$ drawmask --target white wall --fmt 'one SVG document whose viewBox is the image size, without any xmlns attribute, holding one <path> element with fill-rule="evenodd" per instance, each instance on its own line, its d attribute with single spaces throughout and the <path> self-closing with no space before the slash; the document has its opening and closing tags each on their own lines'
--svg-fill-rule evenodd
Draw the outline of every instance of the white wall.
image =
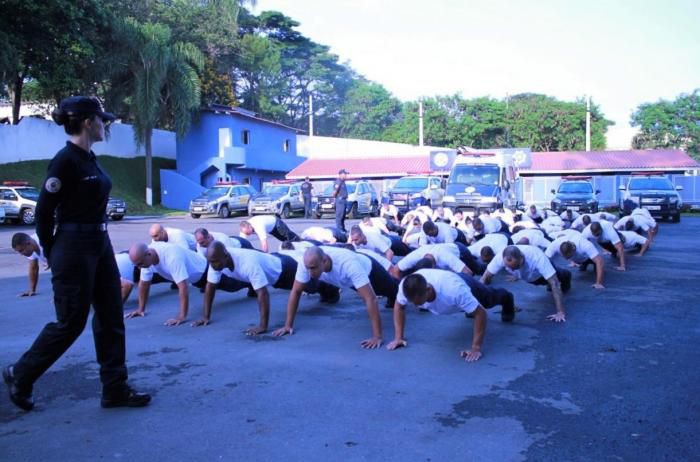
<svg viewBox="0 0 700 462">
<path fill-rule="evenodd" d="M 299 156 L 315 159 L 334 159 L 388 157 L 415 156 L 425 155 L 429 156 L 431 151 L 442 148 L 426 146 L 421 147 L 414 145 L 387 142 L 315 136 L 297 135 L 297 152 Z"/>
<path fill-rule="evenodd" d="M 50 159 L 64 146 L 67 139 L 64 129 L 51 121 L 32 117 L 25 117 L 16 125 L 0 124 L 0 164 L 29 160 Z M 132 127 L 126 124 L 114 123 L 110 128 L 110 137 L 108 141 L 98 143 L 93 146 L 94 154 L 128 158 L 144 155 L 143 148 L 137 149 L 134 139 Z M 153 156 L 171 159 L 176 159 L 176 150 L 175 133 L 161 130 L 154 130 L 152 143 L 153 149 Z"/>
</svg>

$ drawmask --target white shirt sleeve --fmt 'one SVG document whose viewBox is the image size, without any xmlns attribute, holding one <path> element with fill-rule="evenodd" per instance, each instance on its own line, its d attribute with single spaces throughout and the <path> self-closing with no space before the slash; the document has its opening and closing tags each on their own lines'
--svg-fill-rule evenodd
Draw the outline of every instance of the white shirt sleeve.
<svg viewBox="0 0 700 462">
<path fill-rule="evenodd" d="M 460 310 L 467 313 L 471 313 L 475 311 L 479 307 L 479 303 L 473 295 L 469 290 L 464 290 L 456 297 L 455 302 L 456 306 L 458 306 Z"/>
<path fill-rule="evenodd" d="M 176 247 L 177 251 L 168 252 L 163 256 L 160 257 L 164 260 L 161 263 L 167 268 L 171 275 L 174 283 L 179 284 L 180 282 L 187 281 L 189 277 L 185 260 L 186 256 L 180 254 L 187 251 L 180 247 Z"/>
<path fill-rule="evenodd" d="M 495 275 L 502 270 L 505 266 L 503 259 L 503 254 L 504 253 L 500 252 L 495 255 L 491 261 L 487 266 L 487 270 L 490 274 Z"/>
<path fill-rule="evenodd" d="M 542 276 L 546 280 L 556 275 L 556 271 L 551 263 L 548 258 L 545 257 L 544 253 L 538 252 L 536 257 L 531 262 L 533 265 Z"/>
<path fill-rule="evenodd" d="M 221 280 L 222 273 L 223 272 L 214 270 L 211 266 L 208 267 L 207 276 L 207 282 L 215 285 L 219 284 Z"/>
<path fill-rule="evenodd" d="M 153 270 L 152 265 L 151 267 L 145 268 L 141 268 L 140 271 L 140 281 L 149 282 L 152 280 L 154 271 Z"/>
<path fill-rule="evenodd" d="M 297 266 L 297 270 L 295 276 L 295 280 L 300 283 L 305 284 L 309 282 L 311 278 L 309 273 L 305 266 L 302 264 L 298 264 Z"/>
<path fill-rule="evenodd" d="M 402 279 L 399 285 L 398 291 L 397 293 L 396 302 L 403 306 L 407 306 L 409 302 L 406 297 L 403 290 L 403 284 L 405 279 L 406 278 Z"/>
</svg>

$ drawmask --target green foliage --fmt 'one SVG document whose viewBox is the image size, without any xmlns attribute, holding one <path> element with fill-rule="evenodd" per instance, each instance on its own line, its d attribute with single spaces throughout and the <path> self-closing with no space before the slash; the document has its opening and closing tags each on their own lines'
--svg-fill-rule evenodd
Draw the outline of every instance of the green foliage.
<svg viewBox="0 0 700 462">
<path fill-rule="evenodd" d="M 144 157 L 130 158 L 120 158 L 100 155 L 97 159 L 111 178 L 113 185 L 111 196 L 126 200 L 129 214 L 143 214 L 158 213 L 165 209 L 160 208 L 155 210 L 148 207 L 143 198 L 143 192 L 145 188 L 145 177 L 141 175 L 134 175 L 134 172 L 143 171 Z M 47 169 L 50 160 L 25 161 L 3 164 L 0 169 L 0 182 L 7 180 L 24 180 L 37 187 L 41 186 L 46 178 Z M 156 157 L 152 159 L 156 170 L 165 169 L 175 169 L 175 164 L 174 160 Z M 154 203 L 160 203 L 160 180 L 159 175 L 155 177 L 154 188 Z"/>
<path fill-rule="evenodd" d="M 385 88 L 378 84 L 362 80 L 358 80 L 355 84 L 347 93 L 345 102 L 342 107 L 338 126 L 340 130 L 340 136 L 345 137 L 375 140 L 381 140 L 383 132 L 394 123 L 400 112 L 401 108 L 400 102 L 389 93 Z"/>
<path fill-rule="evenodd" d="M 631 125 L 640 127 L 640 131 L 633 140 L 634 149 L 659 148 L 668 148 L 683 149 L 696 159 L 700 160 L 700 90 L 696 90 L 689 94 L 681 94 L 673 101 L 666 101 L 662 100 L 656 103 L 645 103 L 639 106 L 632 116 Z"/>
</svg>

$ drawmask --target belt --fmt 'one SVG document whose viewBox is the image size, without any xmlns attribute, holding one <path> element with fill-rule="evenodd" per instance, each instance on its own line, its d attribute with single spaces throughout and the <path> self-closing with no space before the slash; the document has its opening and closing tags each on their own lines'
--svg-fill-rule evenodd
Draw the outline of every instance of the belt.
<svg viewBox="0 0 700 462">
<path fill-rule="evenodd" d="M 60 223 L 57 228 L 60 231 L 85 232 L 107 232 L 107 223 Z"/>
</svg>

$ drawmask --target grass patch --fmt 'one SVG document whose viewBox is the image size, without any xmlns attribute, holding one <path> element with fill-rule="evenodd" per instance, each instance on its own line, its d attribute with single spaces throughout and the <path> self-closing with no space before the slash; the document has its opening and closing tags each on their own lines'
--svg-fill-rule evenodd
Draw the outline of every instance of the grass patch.
<svg viewBox="0 0 700 462">
<path fill-rule="evenodd" d="M 178 214 L 178 212 L 160 205 L 160 179 L 159 170 L 164 169 L 175 169 L 175 160 L 153 157 L 153 200 L 155 205 L 151 208 L 145 204 L 145 157 L 127 158 L 120 158 L 102 155 L 97 158 L 101 166 L 111 178 L 113 184 L 111 196 L 126 200 L 129 215 L 151 215 Z M 42 160 L 26 161 L 10 163 L 0 165 L 0 182 L 7 180 L 24 180 L 37 187 L 41 187 L 46 177 L 47 169 L 50 159 Z"/>
</svg>

